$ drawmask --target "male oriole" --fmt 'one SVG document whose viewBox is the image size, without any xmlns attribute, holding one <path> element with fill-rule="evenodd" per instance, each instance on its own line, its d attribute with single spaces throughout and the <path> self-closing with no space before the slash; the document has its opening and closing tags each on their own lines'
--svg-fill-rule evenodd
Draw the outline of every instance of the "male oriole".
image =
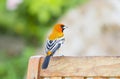
<svg viewBox="0 0 120 79">
<path fill-rule="evenodd" d="M 64 33 L 63 32 L 66 27 L 65 25 L 61 24 L 56 24 L 53 29 L 51 33 L 48 38 L 47 43 L 46 41 L 46 46 L 45 50 L 46 56 L 44 60 L 42 65 L 42 69 L 46 69 L 48 66 L 50 59 L 50 57 L 54 55 L 54 54 L 61 46 L 64 42 L 65 38 L 64 37 Z"/>
</svg>

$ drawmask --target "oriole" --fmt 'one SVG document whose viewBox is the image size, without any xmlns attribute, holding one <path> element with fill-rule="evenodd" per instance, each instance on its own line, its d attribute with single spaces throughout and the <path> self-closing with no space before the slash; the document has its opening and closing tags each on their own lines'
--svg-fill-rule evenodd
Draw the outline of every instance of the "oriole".
<svg viewBox="0 0 120 79">
<path fill-rule="evenodd" d="M 61 24 L 56 24 L 53 29 L 47 40 L 46 45 L 45 51 L 46 55 L 45 59 L 44 60 L 42 65 L 42 69 L 46 69 L 48 66 L 51 56 L 53 56 L 55 53 L 61 46 L 64 42 L 65 41 L 64 34 L 63 32 L 66 27 L 65 25 Z"/>
</svg>

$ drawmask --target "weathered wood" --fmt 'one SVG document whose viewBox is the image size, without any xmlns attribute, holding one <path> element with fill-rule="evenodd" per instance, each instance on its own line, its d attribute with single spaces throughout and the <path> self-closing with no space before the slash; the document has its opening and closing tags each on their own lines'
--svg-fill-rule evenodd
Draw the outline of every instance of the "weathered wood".
<svg viewBox="0 0 120 79">
<path fill-rule="evenodd" d="M 65 56 L 61 57 L 52 57 L 48 67 L 49 68 L 41 70 L 40 76 L 49 76 L 51 77 L 58 76 L 62 77 L 61 76 L 65 77 L 63 76 L 76 76 L 91 77 L 98 76 L 102 77 L 100 76 L 107 77 L 113 77 L 120 76 L 120 58 L 119 56 L 115 57 L 68 57 Z M 40 62 L 43 62 L 44 58 L 43 59 L 42 57 Z"/>
<path fill-rule="evenodd" d="M 49 79 L 62 79 L 62 77 L 52 77 Z"/>
<path fill-rule="evenodd" d="M 27 78 L 28 79 L 39 79 L 39 75 L 40 67 L 40 58 L 42 57 L 38 56 L 32 56 L 29 61 L 28 67 Z"/>
<path fill-rule="evenodd" d="M 44 77 L 40 77 L 40 79 L 46 79 Z"/>
<path fill-rule="evenodd" d="M 83 77 L 71 77 L 71 79 L 86 79 Z"/>
<path fill-rule="evenodd" d="M 62 79 L 66 79 L 66 77 L 62 77 Z"/>
<path fill-rule="evenodd" d="M 110 79 L 107 77 L 95 77 L 92 79 Z"/>
<path fill-rule="evenodd" d="M 119 56 L 101 57 L 65 57 L 67 56 L 60 57 L 52 57 L 50 61 L 49 65 L 47 69 L 41 69 L 41 66 L 44 59 L 44 57 L 38 56 L 34 56 L 30 58 L 29 62 L 27 75 L 27 79 L 86 79 L 91 77 L 93 79 L 110 79 L 108 78 L 113 77 L 113 79 L 120 79 L 120 58 Z M 70 77 L 71 78 L 66 78 L 66 77 Z"/>
</svg>

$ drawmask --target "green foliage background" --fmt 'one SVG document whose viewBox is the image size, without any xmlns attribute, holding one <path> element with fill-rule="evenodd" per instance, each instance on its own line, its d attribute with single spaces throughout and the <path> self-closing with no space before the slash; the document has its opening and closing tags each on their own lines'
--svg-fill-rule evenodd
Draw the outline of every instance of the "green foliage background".
<svg viewBox="0 0 120 79">
<path fill-rule="evenodd" d="M 60 17 L 67 11 L 72 8 L 73 8 L 79 4 L 81 4 L 87 0 L 23 0 L 23 2 L 19 5 L 17 9 L 12 11 L 6 9 L 6 0 L 0 0 L 0 35 L 7 35 L 17 37 L 15 36 L 22 38 L 26 40 L 27 46 L 23 49 L 21 54 L 15 56 L 11 56 L 13 57 L 7 55 L 7 52 L 1 51 L 0 52 L 0 79 L 24 79 L 24 77 L 26 73 L 27 68 L 28 60 L 30 56 L 35 54 L 35 47 L 38 46 L 42 45 L 43 40 L 46 33 L 49 29 L 58 19 Z"/>
</svg>

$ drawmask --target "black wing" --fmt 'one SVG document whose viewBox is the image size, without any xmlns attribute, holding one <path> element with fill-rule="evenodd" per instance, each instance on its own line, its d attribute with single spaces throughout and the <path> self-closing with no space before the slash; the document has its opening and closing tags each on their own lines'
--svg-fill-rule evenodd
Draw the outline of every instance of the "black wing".
<svg viewBox="0 0 120 79">
<path fill-rule="evenodd" d="M 52 55 L 59 49 L 64 42 L 65 39 L 63 37 L 62 39 L 54 40 L 47 40 L 46 49 L 45 53 L 46 52 L 47 54 L 48 51 L 52 52 Z"/>
</svg>

